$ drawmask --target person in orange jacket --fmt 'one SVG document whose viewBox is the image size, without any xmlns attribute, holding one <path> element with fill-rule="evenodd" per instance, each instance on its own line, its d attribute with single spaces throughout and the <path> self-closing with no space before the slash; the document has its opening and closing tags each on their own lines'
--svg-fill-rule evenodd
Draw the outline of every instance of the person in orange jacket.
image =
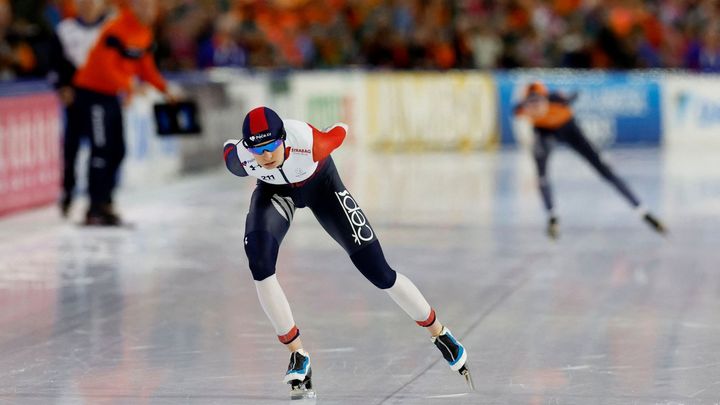
<svg viewBox="0 0 720 405">
<path fill-rule="evenodd" d="M 570 105 L 578 95 L 566 96 L 558 92 L 550 92 L 542 82 L 535 81 L 526 86 L 524 99 L 514 107 L 514 115 L 523 116 L 531 120 L 535 135 L 533 153 L 539 177 L 539 187 L 545 208 L 548 214 L 547 231 L 548 236 L 555 239 L 559 236 L 558 220 L 554 207 L 550 185 L 547 174 L 547 164 L 554 140 L 562 141 L 580 155 L 606 180 L 622 195 L 639 214 L 643 220 L 657 232 L 662 234 L 666 232 L 665 226 L 652 214 L 644 208 L 640 201 L 621 178 L 617 176 L 609 165 L 603 161 L 593 146 L 586 138 L 576 122 Z"/>
<path fill-rule="evenodd" d="M 91 154 L 89 166 L 88 185 L 90 204 L 85 220 L 86 225 L 98 225 L 115 226 L 123 223 L 113 207 L 113 196 L 119 168 L 125 154 L 121 97 L 129 97 L 132 93 L 136 79 L 150 83 L 172 101 L 173 97 L 167 92 L 167 83 L 157 69 L 153 57 L 153 35 L 152 26 L 157 14 L 157 0 L 127 0 L 120 8 L 119 14 L 106 25 L 88 56 L 87 61 L 75 73 L 73 81 L 76 105 L 84 119 L 76 130 L 89 135 L 91 142 Z"/>
</svg>

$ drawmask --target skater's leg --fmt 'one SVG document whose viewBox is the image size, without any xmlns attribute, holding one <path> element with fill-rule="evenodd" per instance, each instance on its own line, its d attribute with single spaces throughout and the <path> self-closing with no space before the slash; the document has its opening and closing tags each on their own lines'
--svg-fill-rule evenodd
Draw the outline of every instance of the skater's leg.
<svg viewBox="0 0 720 405">
<path fill-rule="evenodd" d="M 81 135 L 83 131 L 82 113 L 77 110 L 80 108 L 73 103 L 65 109 L 65 115 L 66 121 L 63 140 L 63 193 L 60 204 L 62 216 L 67 216 L 73 198 L 76 181 L 76 170 L 75 165 L 80 142 Z"/>
<path fill-rule="evenodd" d="M 275 269 L 280 244 L 289 228 L 294 209 L 291 199 L 274 194 L 269 188 L 259 185 L 254 192 L 251 201 L 250 210 L 247 216 L 244 243 L 246 253 L 260 303 L 266 315 L 273 325 L 279 340 L 292 352 L 302 349 L 302 344 L 299 338 L 300 333 L 295 324 L 289 304 L 275 274 Z"/>
<path fill-rule="evenodd" d="M 431 307 L 417 287 L 404 275 L 391 269 L 384 256 L 380 243 L 377 240 L 367 247 L 350 255 L 352 262 L 361 273 L 378 288 L 385 290 L 392 299 L 419 325 L 425 327 L 432 336 L 441 334 L 442 326 L 436 319 L 435 311 Z"/>
<path fill-rule="evenodd" d="M 279 341 L 285 345 L 292 352 L 302 348 L 299 331 L 295 324 L 289 304 L 282 288 L 279 283 L 275 274 L 260 281 L 255 280 L 255 286 L 260 303 L 266 315 L 271 322 L 277 334 Z"/>
<path fill-rule="evenodd" d="M 350 256 L 356 266 L 373 284 L 386 291 L 391 298 L 420 326 L 424 327 L 430 334 L 433 342 L 440 351 L 452 370 L 457 371 L 464 375 L 469 385 L 473 388 L 472 381 L 466 366 L 467 358 L 467 351 L 452 334 L 437 318 L 434 310 L 416 286 L 404 275 L 393 271 L 386 262 L 379 241 L 375 242 Z M 395 279 L 393 283 L 381 284 L 381 281 L 389 281 L 391 272 Z"/>
<path fill-rule="evenodd" d="M 554 216 L 554 209 L 552 192 L 547 173 L 547 165 L 551 150 L 551 141 L 549 136 L 536 133 L 533 149 L 533 155 L 536 166 L 538 177 L 538 185 L 544 206 L 549 217 Z"/>
<path fill-rule="evenodd" d="M 575 123 L 571 122 L 565 129 L 565 141 L 579 154 L 607 181 L 616 188 L 619 193 L 624 197 L 633 208 L 642 210 L 641 204 L 639 200 L 622 179 L 617 176 L 609 165 L 604 162 L 595 149 L 585 137 Z"/>
<path fill-rule="evenodd" d="M 555 214 L 551 188 L 547 171 L 548 160 L 552 149 L 552 140 L 550 135 L 541 133 L 536 131 L 535 136 L 535 140 L 533 150 L 533 155 L 537 170 L 538 176 L 538 184 L 544 207 L 547 213 L 547 235 L 555 240 L 559 235 L 557 215 Z"/>
<path fill-rule="evenodd" d="M 87 224 L 119 225 L 119 219 L 112 210 L 112 194 L 116 185 L 118 169 L 125 154 L 122 113 L 118 98 L 97 94 L 84 94 L 83 98 L 89 98 L 90 103 L 89 108 L 91 151 L 90 161 L 88 165 L 88 189 L 90 197 L 90 205 L 86 218 Z"/>
<path fill-rule="evenodd" d="M 275 329 L 278 339 L 291 352 L 289 364 L 283 382 L 291 384 L 291 398 L 296 399 L 313 396 L 311 377 L 312 373 L 309 356 L 303 348 L 299 330 L 296 326 L 288 300 L 276 277 L 276 265 L 279 247 L 288 230 L 294 215 L 295 207 L 292 198 L 275 193 L 273 188 L 260 183 L 256 188 L 251 199 L 250 208 L 246 221 L 244 245 L 259 301 L 266 315 Z"/>
<path fill-rule="evenodd" d="M 338 242 L 347 253 L 358 270 L 375 286 L 383 290 L 419 325 L 426 328 L 431 335 L 433 341 L 448 362 L 452 370 L 457 371 L 464 375 L 472 388 L 471 380 L 466 366 L 467 356 L 465 349 L 437 319 L 434 311 L 419 290 L 408 278 L 392 269 L 385 259 L 382 249 L 374 231 L 356 201 L 344 186 L 333 165 L 328 168 L 327 182 L 316 190 L 314 200 L 308 205 L 319 222 L 332 238 Z"/>
<path fill-rule="evenodd" d="M 566 142 L 577 152 L 586 159 L 590 165 L 594 167 L 599 174 L 616 188 L 618 191 L 635 210 L 638 215 L 655 231 L 662 234 L 666 233 L 666 229 L 663 223 L 645 208 L 640 201 L 620 177 L 616 175 L 610 166 L 603 161 L 595 149 L 585 137 L 575 123 L 571 122 L 567 128 L 565 134 Z"/>
<path fill-rule="evenodd" d="M 329 160 L 327 170 L 327 183 L 315 191 L 315 195 L 309 206 L 318 221 L 331 237 L 339 243 L 348 254 L 356 267 L 374 286 L 387 291 L 390 296 L 412 319 L 426 327 L 432 333 L 439 334 L 442 327 L 439 322 L 428 322 L 430 318 L 434 318 L 434 312 L 416 286 L 406 277 L 394 271 L 387 262 L 375 233 L 366 216 L 354 198 L 344 186 L 332 162 Z"/>
<path fill-rule="evenodd" d="M 580 129 L 574 121 L 572 121 L 560 131 L 564 141 L 586 160 L 601 176 L 616 188 L 616 189 L 634 209 L 641 219 L 647 223 L 652 229 L 664 235 L 667 231 L 663 223 L 645 208 L 637 197 L 630 189 L 623 180 L 616 175 L 610 166 L 605 163 L 592 145 L 585 137 Z"/>
</svg>

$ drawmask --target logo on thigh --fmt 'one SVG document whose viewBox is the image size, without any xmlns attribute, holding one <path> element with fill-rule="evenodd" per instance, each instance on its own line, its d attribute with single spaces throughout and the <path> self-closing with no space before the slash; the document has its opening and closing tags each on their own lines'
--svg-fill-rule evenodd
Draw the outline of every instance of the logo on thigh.
<svg viewBox="0 0 720 405">
<path fill-rule="evenodd" d="M 334 192 L 340 204 L 344 211 L 353 231 L 353 236 L 356 244 L 360 245 L 364 242 L 368 242 L 374 239 L 374 233 L 367 220 L 357 203 L 347 190 L 340 192 Z"/>
</svg>

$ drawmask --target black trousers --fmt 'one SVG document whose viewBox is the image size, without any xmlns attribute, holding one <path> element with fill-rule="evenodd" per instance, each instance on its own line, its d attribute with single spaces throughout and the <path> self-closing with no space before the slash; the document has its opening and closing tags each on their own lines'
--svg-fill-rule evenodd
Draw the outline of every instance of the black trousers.
<svg viewBox="0 0 720 405">
<path fill-rule="evenodd" d="M 71 199 L 74 193 L 74 189 L 76 184 L 76 166 L 77 155 L 82 137 L 88 135 L 83 133 L 79 127 L 82 121 L 82 116 L 79 112 L 75 99 L 72 104 L 68 105 L 65 109 L 65 124 L 63 140 L 63 199 Z"/>
<path fill-rule="evenodd" d="M 606 180 L 615 187 L 620 194 L 634 207 L 640 206 L 639 200 L 629 188 L 600 157 L 597 151 L 584 135 L 573 118 L 569 122 L 556 130 L 535 129 L 536 134 L 533 152 L 539 178 L 539 185 L 544 205 L 547 211 L 552 211 L 554 207 L 551 189 L 547 175 L 548 160 L 552 150 L 553 142 L 556 139 L 566 144 L 582 157 Z"/>
<path fill-rule="evenodd" d="M 97 210 L 106 205 L 112 203 L 112 195 L 117 183 L 118 170 L 125 155 L 125 147 L 122 110 L 118 97 L 83 89 L 76 89 L 75 101 L 69 110 L 68 127 L 66 133 L 65 153 L 66 158 L 65 167 L 66 190 L 71 183 L 74 187 L 74 175 L 70 184 L 69 170 L 74 170 L 74 161 L 80 139 L 87 136 L 90 140 L 91 148 L 90 161 L 88 165 L 88 190 L 90 198 L 90 210 Z M 72 163 L 73 168 L 68 166 Z"/>
<path fill-rule="evenodd" d="M 245 227 L 245 248 L 254 280 L 262 280 L 274 274 L 279 247 L 290 226 L 296 208 L 308 207 L 325 230 L 347 253 L 360 272 L 377 287 L 383 289 L 391 287 L 395 283 L 396 275 L 387 263 L 374 231 L 358 204 L 342 183 L 332 158 L 329 157 L 322 161 L 312 178 L 300 185 L 272 185 L 259 181 L 252 197 Z"/>
</svg>

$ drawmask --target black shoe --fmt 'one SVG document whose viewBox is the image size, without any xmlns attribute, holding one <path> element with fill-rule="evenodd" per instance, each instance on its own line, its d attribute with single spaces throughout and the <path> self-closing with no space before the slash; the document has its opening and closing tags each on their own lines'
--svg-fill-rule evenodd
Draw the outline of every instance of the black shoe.
<svg viewBox="0 0 720 405">
<path fill-rule="evenodd" d="M 651 214 L 647 213 L 643 216 L 643 220 L 657 232 L 664 235 L 667 233 L 667 230 L 660 220 L 656 218 Z"/>
<path fill-rule="evenodd" d="M 122 226 L 123 224 L 121 219 L 112 209 L 112 205 L 105 205 L 98 207 L 93 207 L 86 213 L 85 225 L 92 226 Z"/>
<path fill-rule="evenodd" d="M 559 237 L 559 226 L 557 217 L 553 217 L 548 218 L 548 223 L 546 232 L 547 232 L 548 237 L 556 241 Z"/>
<path fill-rule="evenodd" d="M 62 218 L 67 218 L 72 204 L 72 197 L 68 195 L 66 195 L 61 198 L 59 205 Z"/>
</svg>

